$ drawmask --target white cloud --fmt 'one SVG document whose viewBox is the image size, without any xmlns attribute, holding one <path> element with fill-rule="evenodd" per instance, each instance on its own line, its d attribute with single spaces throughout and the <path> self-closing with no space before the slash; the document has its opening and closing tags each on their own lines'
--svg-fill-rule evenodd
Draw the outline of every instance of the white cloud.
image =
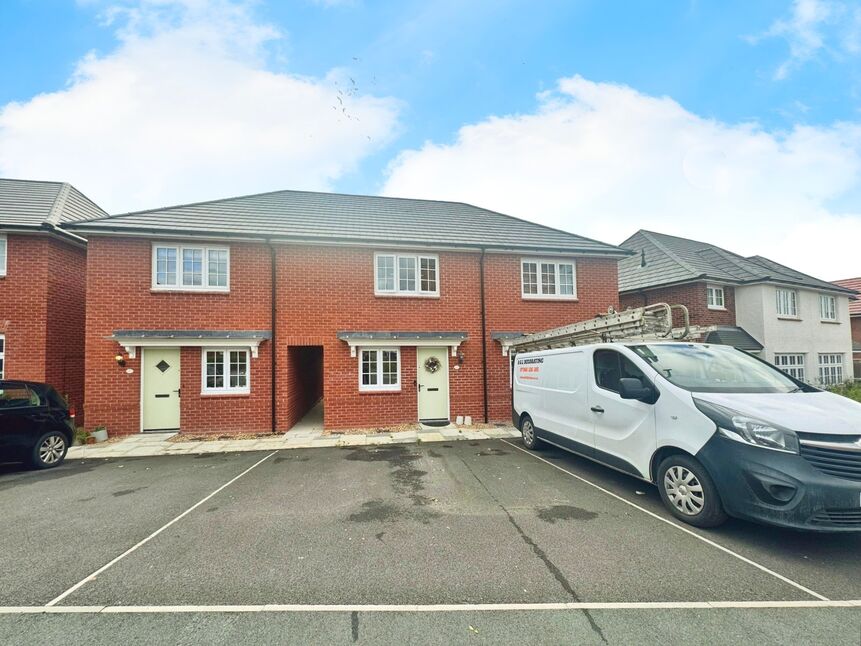
<svg viewBox="0 0 861 646">
<path fill-rule="evenodd" d="M 396 100 L 337 90 L 349 86 L 335 69 L 324 78 L 310 78 L 267 69 L 267 47 L 282 37 L 273 27 L 255 21 L 247 3 L 224 0 L 146 0 L 106 9 L 104 17 L 117 30 L 118 46 L 107 54 L 91 53 L 80 61 L 66 88 L 0 107 L 0 176 L 69 180 L 111 212 L 281 188 L 325 189 L 389 141 L 397 127 L 399 104 Z"/>
<path fill-rule="evenodd" d="M 748 39 L 752 44 L 767 38 L 783 38 L 789 46 L 789 57 L 778 66 L 774 73 L 774 79 L 779 80 L 786 79 L 792 72 L 814 58 L 824 50 L 838 57 L 845 55 L 854 56 L 860 54 L 859 31 L 861 27 L 861 10 L 849 3 L 838 0 L 793 0 L 789 16 L 776 20 L 763 35 Z"/>
<path fill-rule="evenodd" d="M 668 98 L 649 97 L 628 87 L 573 78 L 562 79 L 555 91 L 540 94 L 535 113 L 492 118 L 461 128 L 454 143 L 446 145 L 429 142 L 419 149 L 402 152 L 391 164 L 383 194 L 465 201 L 617 244 L 640 227 L 709 241 L 746 255 L 761 254 L 825 279 L 861 275 L 857 244 L 861 236 L 861 208 L 845 213 L 828 207 L 861 188 L 861 124 L 841 122 L 830 127 L 798 126 L 787 132 L 770 132 L 753 123 L 729 124 L 699 117 Z"/>
</svg>

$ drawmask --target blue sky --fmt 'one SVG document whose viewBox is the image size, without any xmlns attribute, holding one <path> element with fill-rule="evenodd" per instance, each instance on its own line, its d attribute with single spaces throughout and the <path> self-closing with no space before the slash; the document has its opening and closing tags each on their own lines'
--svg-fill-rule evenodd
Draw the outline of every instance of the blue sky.
<svg viewBox="0 0 861 646">
<path fill-rule="evenodd" d="M 828 278 L 861 273 L 861 267 L 811 247 L 811 233 L 824 230 L 857 233 L 861 225 L 861 125 L 861 10 L 855 2 L 816 0 L 703 1 L 389 2 L 351 1 L 245 2 L 222 0 L 61 1 L 3 0 L 0 9 L 0 101 L 0 175 L 69 180 L 113 212 L 254 191 L 294 188 L 465 200 L 617 243 L 641 226 L 708 239 L 743 253 L 763 253 Z"/>
</svg>

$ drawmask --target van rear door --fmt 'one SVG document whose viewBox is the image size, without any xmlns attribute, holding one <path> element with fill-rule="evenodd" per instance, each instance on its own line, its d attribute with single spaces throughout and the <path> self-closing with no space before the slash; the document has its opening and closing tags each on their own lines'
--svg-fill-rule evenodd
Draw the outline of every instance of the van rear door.
<svg viewBox="0 0 861 646">
<path fill-rule="evenodd" d="M 592 356 L 592 368 L 589 372 L 589 409 L 593 419 L 595 458 L 618 469 L 640 477 L 649 478 L 649 464 L 656 445 L 655 405 L 635 400 L 623 400 L 619 393 L 619 380 L 624 377 L 636 377 L 645 380 L 645 376 L 632 360 L 617 350 L 601 348 L 595 350 Z"/>
</svg>

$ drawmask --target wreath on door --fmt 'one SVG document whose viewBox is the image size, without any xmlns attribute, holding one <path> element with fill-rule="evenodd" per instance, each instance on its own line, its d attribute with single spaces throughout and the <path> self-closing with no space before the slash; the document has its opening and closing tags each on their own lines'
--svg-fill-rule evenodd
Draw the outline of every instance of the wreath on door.
<svg viewBox="0 0 861 646">
<path fill-rule="evenodd" d="M 424 363 L 425 369 L 430 373 L 435 373 L 441 368 L 441 364 L 440 360 L 436 357 L 432 356 L 427 359 Z"/>
</svg>

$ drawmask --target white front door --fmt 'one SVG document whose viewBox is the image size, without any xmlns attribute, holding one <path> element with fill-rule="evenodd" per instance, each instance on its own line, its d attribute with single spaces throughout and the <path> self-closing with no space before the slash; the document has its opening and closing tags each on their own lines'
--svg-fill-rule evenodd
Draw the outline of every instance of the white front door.
<svg viewBox="0 0 861 646">
<path fill-rule="evenodd" d="M 417 351 L 417 379 L 418 401 L 418 416 L 420 420 L 449 420 L 449 414 L 448 347 L 435 347 L 423 348 L 419 347 Z"/>
<path fill-rule="evenodd" d="M 180 348 L 147 348 L 143 350 L 142 369 L 142 431 L 180 430 Z"/>
</svg>

